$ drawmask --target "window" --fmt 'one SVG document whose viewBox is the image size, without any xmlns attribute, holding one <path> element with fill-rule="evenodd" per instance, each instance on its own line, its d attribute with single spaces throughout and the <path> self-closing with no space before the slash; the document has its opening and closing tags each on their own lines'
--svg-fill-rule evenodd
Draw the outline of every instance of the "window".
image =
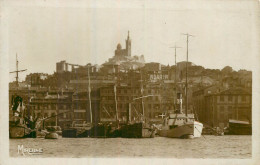
<svg viewBox="0 0 260 165">
<path fill-rule="evenodd" d="M 74 113 L 76 119 L 85 119 L 86 118 L 86 114 L 83 112 L 76 112 L 78 113 Z"/>
<path fill-rule="evenodd" d="M 224 96 L 220 96 L 220 101 L 224 101 Z"/>
<path fill-rule="evenodd" d="M 154 109 L 158 110 L 159 108 L 159 104 L 154 104 Z"/>
<path fill-rule="evenodd" d="M 220 106 L 219 109 L 219 111 L 220 113 L 224 113 L 224 106 Z"/>
<path fill-rule="evenodd" d="M 126 116 L 126 112 L 121 112 L 120 115 L 123 116 L 121 117 Z"/>
<path fill-rule="evenodd" d="M 78 107 L 79 110 L 83 109 L 83 105 L 81 104 L 79 104 Z"/>
<path fill-rule="evenodd" d="M 41 113 L 37 113 L 37 117 L 40 117 L 41 115 Z"/>
<path fill-rule="evenodd" d="M 242 102 L 245 102 L 246 100 L 246 96 L 242 96 Z"/>
<path fill-rule="evenodd" d="M 62 105 L 60 103 L 58 106 L 58 109 L 62 109 Z"/>
<path fill-rule="evenodd" d="M 51 105 L 52 109 L 51 107 L 52 110 L 56 110 L 56 105 L 54 104 Z"/>
<path fill-rule="evenodd" d="M 232 96 L 228 96 L 228 101 L 231 102 L 232 102 L 233 98 Z"/>
<path fill-rule="evenodd" d="M 233 111 L 232 106 L 228 106 L 228 119 L 232 119 L 233 117 Z"/>
</svg>

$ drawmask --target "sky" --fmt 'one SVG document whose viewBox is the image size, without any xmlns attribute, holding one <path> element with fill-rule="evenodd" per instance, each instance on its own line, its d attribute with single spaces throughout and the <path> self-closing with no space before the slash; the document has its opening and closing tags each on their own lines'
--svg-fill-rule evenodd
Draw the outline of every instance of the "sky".
<svg viewBox="0 0 260 165">
<path fill-rule="evenodd" d="M 27 69 L 27 71 L 20 74 L 20 82 L 28 73 L 40 72 L 52 74 L 56 68 L 56 62 L 63 60 L 73 64 L 85 65 L 89 63 L 101 65 L 114 55 L 114 51 L 119 42 L 124 49 L 128 30 L 130 31 L 130 37 L 132 41 L 132 55 L 144 55 L 146 62 L 159 62 L 165 65 L 174 65 L 174 49 L 169 48 L 176 45 L 183 48 L 177 49 L 177 62 L 186 60 L 186 37 L 181 33 L 188 33 L 194 35 L 189 41 L 189 61 L 206 68 L 217 69 L 221 69 L 226 66 L 230 66 L 235 70 L 243 69 L 252 70 L 253 66 L 252 64 L 256 59 L 260 59 L 257 55 L 258 48 L 256 44 L 259 38 L 259 25 L 257 20 L 259 19 L 257 1 L 230 0 L 226 1 L 217 0 L 201 1 L 202 0 L 193 1 L 185 0 L 180 2 L 175 0 L 169 1 L 143 1 L 139 0 L 129 1 L 123 1 L 115 0 L 108 4 L 103 1 L 82 1 L 78 0 L 76 4 L 69 0 L 65 3 L 42 1 L 36 4 L 32 2 L 26 4 L 15 1 L 7 5 L 5 13 L 7 17 L 5 21 L 7 29 L 6 42 L 9 61 L 9 71 L 15 70 L 15 56 L 18 55 L 19 65 L 19 69 Z M 15 80 L 15 74 L 9 74 L 10 81 Z"/>
</svg>

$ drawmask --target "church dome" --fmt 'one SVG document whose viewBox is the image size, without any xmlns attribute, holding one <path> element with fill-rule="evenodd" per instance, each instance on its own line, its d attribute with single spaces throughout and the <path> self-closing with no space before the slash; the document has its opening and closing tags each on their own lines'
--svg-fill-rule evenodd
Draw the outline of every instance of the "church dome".
<svg viewBox="0 0 260 165">
<path fill-rule="evenodd" d="M 117 50 L 121 50 L 122 48 L 122 47 L 120 43 L 118 43 L 117 48 Z"/>
</svg>

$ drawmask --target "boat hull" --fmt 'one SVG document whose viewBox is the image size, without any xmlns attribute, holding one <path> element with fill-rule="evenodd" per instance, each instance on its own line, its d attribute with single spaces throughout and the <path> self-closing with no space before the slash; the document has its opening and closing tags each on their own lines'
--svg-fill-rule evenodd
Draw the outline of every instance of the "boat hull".
<svg viewBox="0 0 260 165">
<path fill-rule="evenodd" d="M 9 128 L 9 138 L 36 138 L 36 131 L 32 131 L 31 129 L 21 126 L 13 126 Z"/>
<path fill-rule="evenodd" d="M 248 123 L 241 121 L 229 121 L 229 130 L 228 134 L 231 135 L 252 135 L 252 125 L 249 123 Z"/>
<path fill-rule="evenodd" d="M 171 129 L 165 130 L 160 130 L 159 132 L 159 136 L 173 138 L 194 138 L 201 137 L 202 130 L 203 128 L 203 124 L 195 121 L 194 122 L 181 125 Z"/>
<path fill-rule="evenodd" d="M 108 138 L 119 137 L 120 135 L 116 134 L 117 130 L 113 127 L 104 124 L 102 125 L 95 125 L 91 127 L 83 128 L 74 128 L 64 129 L 62 132 L 62 137 L 71 138 L 82 138 L 86 137 L 99 138 Z"/>
<path fill-rule="evenodd" d="M 153 138 L 155 134 L 154 128 L 153 130 L 151 127 L 144 123 L 133 123 L 135 124 L 130 124 L 122 126 L 121 129 L 121 137 L 124 138 Z"/>
<path fill-rule="evenodd" d="M 56 132 L 53 132 L 46 134 L 45 139 L 58 139 L 58 134 Z"/>
</svg>

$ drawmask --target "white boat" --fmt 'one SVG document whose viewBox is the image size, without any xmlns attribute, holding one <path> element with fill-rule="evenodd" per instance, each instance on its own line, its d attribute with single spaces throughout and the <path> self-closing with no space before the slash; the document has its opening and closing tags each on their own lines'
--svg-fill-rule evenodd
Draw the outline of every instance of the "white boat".
<svg viewBox="0 0 260 165">
<path fill-rule="evenodd" d="M 173 138 L 195 138 L 200 137 L 202 132 L 203 126 L 203 124 L 197 121 L 195 121 L 194 114 L 189 114 L 186 116 L 185 114 L 177 113 L 170 113 L 164 120 L 164 122 L 161 129 L 158 132 L 159 136 Z"/>
<path fill-rule="evenodd" d="M 186 110 L 186 114 L 182 113 L 182 95 L 181 93 L 177 93 L 177 99 L 176 108 L 175 112 L 169 112 L 167 116 L 168 117 L 165 117 L 161 128 L 158 132 L 159 136 L 173 138 L 196 138 L 201 136 L 203 127 L 203 124 L 197 121 L 195 121 L 195 118 L 193 113 L 187 113 L 187 108 Z"/>
<path fill-rule="evenodd" d="M 197 121 L 195 121 L 194 114 L 192 113 L 188 113 L 188 79 L 187 77 L 188 73 L 188 69 L 187 65 L 188 61 L 188 40 L 191 35 L 187 33 L 188 34 L 184 34 L 187 36 L 187 51 L 186 72 L 185 93 L 186 98 L 185 104 L 186 102 L 185 109 L 185 114 L 182 113 L 182 95 L 181 93 L 177 93 L 178 88 L 177 83 L 177 78 L 176 80 L 177 74 L 177 67 L 176 66 L 175 72 L 175 87 L 177 99 L 177 101 L 174 113 L 169 113 L 167 117 L 164 120 L 163 126 L 162 127 L 158 132 L 159 136 L 161 136 L 173 138 L 191 138 L 200 137 L 202 133 L 203 125 L 203 124 Z M 176 65 L 176 49 L 177 47 L 175 45 L 175 67 Z"/>
</svg>

